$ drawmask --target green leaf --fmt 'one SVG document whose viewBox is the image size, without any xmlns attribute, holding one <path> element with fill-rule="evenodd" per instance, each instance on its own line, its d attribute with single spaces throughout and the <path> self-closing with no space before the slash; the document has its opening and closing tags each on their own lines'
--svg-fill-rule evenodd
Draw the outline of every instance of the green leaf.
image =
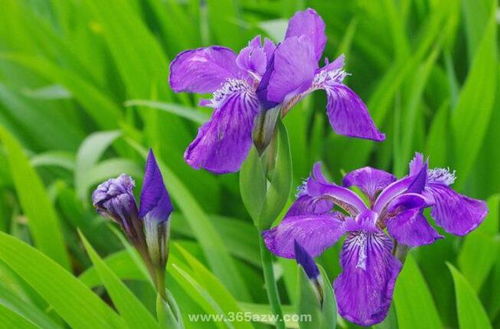
<svg viewBox="0 0 500 329">
<path fill-rule="evenodd" d="M 489 212 L 483 223 L 474 231 L 466 237 L 458 257 L 458 263 L 461 271 L 470 284 L 473 289 L 478 293 L 498 258 L 498 253 L 500 246 L 497 236 L 499 223 L 499 209 L 500 195 L 497 194 L 489 198 L 487 202 Z"/>
<path fill-rule="evenodd" d="M 307 276 L 302 267 L 299 267 L 298 274 L 299 299 L 297 313 L 299 316 L 299 327 L 302 329 L 335 329 L 337 322 L 337 312 L 336 303 L 332 287 L 325 270 L 319 266 L 321 287 L 317 287 Z M 321 293 L 323 298 L 323 302 L 320 306 L 318 288 L 321 289 Z"/>
<path fill-rule="evenodd" d="M 174 103 L 167 103 L 155 101 L 143 100 L 130 100 L 125 102 L 125 106 L 135 106 L 148 107 L 168 112 L 192 121 L 199 124 L 202 124 L 209 120 L 209 116 L 202 112 L 198 111 L 193 108 L 179 105 Z"/>
<path fill-rule="evenodd" d="M 493 329 L 493 328 L 483 307 L 478 297 L 471 286 L 459 271 L 450 264 L 448 265 L 454 281 L 457 305 L 458 320 L 460 329 L 478 328 L 485 329 Z"/>
<path fill-rule="evenodd" d="M 0 260 L 4 262 L 15 272 L 20 276 L 49 303 L 56 312 L 74 329 L 86 329 L 90 328 L 101 329 L 122 329 L 125 324 L 121 318 L 105 303 L 87 287 L 58 264 L 37 250 L 17 239 L 4 233 L 0 232 Z"/>
<path fill-rule="evenodd" d="M 303 321 L 299 321 L 299 325 L 300 329 L 316 329 L 321 328 L 322 321 L 321 314 L 321 307 L 319 299 L 319 293 L 317 289 L 309 279 L 307 275 L 302 267 L 298 270 L 299 292 L 299 298 L 298 305 L 297 314 L 306 314 L 310 316 L 310 318 Z"/>
<path fill-rule="evenodd" d="M 61 329 L 61 327 L 54 322 L 46 313 L 45 311 L 40 309 L 35 305 L 20 297 L 18 291 L 12 291 L 7 287 L 8 283 L 0 282 L 0 304 L 23 317 L 27 320 L 35 324 L 41 328 L 46 329 Z"/>
<path fill-rule="evenodd" d="M 96 132 L 90 135 L 83 141 L 78 150 L 76 158 L 75 183 L 78 196 L 83 200 L 87 199 L 86 195 L 88 184 L 86 184 L 86 176 L 91 169 L 95 166 L 97 162 L 104 152 L 121 134 L 119 131 L 106 131 L 102 132 Z"/>
<path fill-rule="evenodd" d="M 224 285 L 207 269 L 192 255 L 178 244 L 173 244 L 174 248 L 177 249 L 190 267 L 193 278 L 201 278 L 197 280 L 207 291 L 213 299 L 218 304 L 225 314 L 241 312 L 241 309 L 237 302 Z M 237 329 L 249 329 L 253 328 L 250 322 L 235 322 L 233 326 Z"/>
<path fill-rule="evenodd" d="M 494 103 L 497 79 L 497 72 L 493 68 L 497 66 L 497 41 L 496 32 L 497 28 L 496 17 L 496 12 L 492 7 L 488 23 L 481 41 L 476 52 L 466 81 L 460 93 L 457 106 L 453 112 L 451 122 L 453 130 L 455 151 L 456 169 L 462 177 L 467 177 L 478 155 L 488 126 Z M 458 182 L 461 187 L 465 182 L 464 178 Z M 479 109 L 481 115 L 477 115 Z"/>
<path fill-rule="evenodd" d="M 10 170 L 22 209 L 29 220 L 29 226 L 34 238 L 35 245 L 43 252 L 56 261 L 62 266 L 68 269 L 70 268 L 68 256 L 66 252 L 63 236 L 57 214 L 49 198 L 41 180 L 30 164 L 19 143 L 7 130 L 0 126 L 0 138 L 9 157 L 7 157 Z"/>
<path fill-rule="evenodd" d="M 123 318 L 130 328 L 158 329 L 159 327 L 157 322 L 145 307 L 106 264 L 100 257 L 83 235 L 84 234 L 80 234 L 82 241 L 100 277 L 114 304 Z"/>
<path fill-rule="evenodd" d="M 0 304 L 0 323 L 3 328 L 29 329 L 43 329 L 40 327 L 31 322 L 19 314 Z"/>
<path fill-rule="evenodd" d="M 394 299 L 399 327 L 399 329 L 427 329 L 431 328 L 436 329 L 443 328 L 431 294 L 417 264 L 410 254 L 406 259 L 403 269 L 396 282 L 396 286 L 394 294 Z"/>
</svg>

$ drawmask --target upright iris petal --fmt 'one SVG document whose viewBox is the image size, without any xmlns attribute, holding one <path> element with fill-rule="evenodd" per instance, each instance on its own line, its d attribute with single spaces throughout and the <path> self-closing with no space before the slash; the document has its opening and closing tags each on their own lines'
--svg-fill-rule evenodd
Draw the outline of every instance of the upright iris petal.
<svg viewBox="0 0 500 329">
<path fill-rule="evenodd" d="M 140 199 L 140 207 L 139 216 L 145 221 L 153 221 L 159 223 L 167 221 L 170 215 L 173 210 L 173 206 L 166 188 L 165 187 L 161 173 L 155 158 L 154 153 L 150 150 L 147 158 L 143 186 Z"/>
<path fill-rule="evenodd" d="M 321 18 L 314 9 L 309 8 L 305 10 L 297 12 L 290 20 L 288 26 L 285 37 L 285 39 L 303 35 L 308 36 L 312 43 L 314 48 L 314 53 L 316 61 L 317 61 L 321 58 L 327 41 L 325 33 L 325 24 Z"/>
<path fill-rule="evenodd" d="M 370 200 L 374 201 L 379 192 L 396 180 L 395 176 L 384 171 L 369 167 L 363 167 L 365 168 L 358 169 L 351 172 L 346 175 L 343 180 L 343 185 L 346 187 L 356 186 L 360 188 L 370 199 Z"/>
</svg>

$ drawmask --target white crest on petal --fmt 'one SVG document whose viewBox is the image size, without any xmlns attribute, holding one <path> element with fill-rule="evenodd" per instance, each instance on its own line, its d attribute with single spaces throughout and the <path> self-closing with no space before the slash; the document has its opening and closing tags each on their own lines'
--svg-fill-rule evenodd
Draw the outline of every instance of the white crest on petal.
<svg viewBox="0 0 500 329">
<path fill-rule="evenodd" d="M 216 108 L 221 106 L 230 94 L 238 93 L 249 96 L 254 97 L 255 92 L 253 88 L 244 80 L 238 79 L 229 79 L 222 84 L 220 88 L 213 92 L 213 96 L 209 104 L 205 105 Z"/>
<path fill-rule="evenodd" d="M 428 182 L 431 183 L 436 183 L 440 184 L 449 185 L 448 186 L 454 183 L 456 179 L 455 171 L 454 170 L 452 171 L 448 168 L 434 168 L 436 169 L 432 169 L 428 170 Z"/>
<path fill-rule="evenodd" d="M 351 74 L 347 73 L 342 69 L 337 69 L 335 70 L 322 70 L 318 73 L 315 76 L 313 82 L 313 87 L 316 88 L 324 88 L 325 85 L 333 83 L 342 83 L 342 82 L 346 76 L 350 75 Z"/>
</svg>

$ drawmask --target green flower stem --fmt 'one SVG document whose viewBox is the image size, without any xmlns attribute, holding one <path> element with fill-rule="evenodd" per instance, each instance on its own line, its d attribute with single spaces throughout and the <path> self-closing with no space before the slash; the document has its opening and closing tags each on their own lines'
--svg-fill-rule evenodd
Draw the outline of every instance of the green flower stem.
<svg viewBox="0 0 500 329">
<path fill-rule="evenodd" d="M 282 310 L 276 282 L 274 277 L 274 273 L 272 261 L 272 256 L 266 247 L 262 238 L 260 238 L 259 241 L 261 258 L 265 281 L 268 298 L 273 314 L 275 314 L 277 318 L 276 324 L 276 328 L 281 329 L 285 329 L 285 324 Z"/>
</svg>

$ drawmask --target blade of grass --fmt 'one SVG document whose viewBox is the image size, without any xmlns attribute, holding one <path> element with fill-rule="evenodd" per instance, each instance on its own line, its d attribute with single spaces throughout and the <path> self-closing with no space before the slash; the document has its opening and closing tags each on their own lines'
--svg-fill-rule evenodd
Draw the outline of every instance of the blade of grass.
<svg viewBox="0 0 500 329">
<path fill-rule="evenodd" d="M 8 155 L 8 163 L 20 203 L 23 210 L 29 220 L 28 224 L 33 235 L 35 245 L 43 252 L 56 261 L 66 269 L 70 269 L 70 263 L 66 250 L 58 216 L 49 198 L 41 179 L 31 165 L 21 146 L 13 136 L 6 130 L 0 126 L 0 139 Z"/>
</svg>

